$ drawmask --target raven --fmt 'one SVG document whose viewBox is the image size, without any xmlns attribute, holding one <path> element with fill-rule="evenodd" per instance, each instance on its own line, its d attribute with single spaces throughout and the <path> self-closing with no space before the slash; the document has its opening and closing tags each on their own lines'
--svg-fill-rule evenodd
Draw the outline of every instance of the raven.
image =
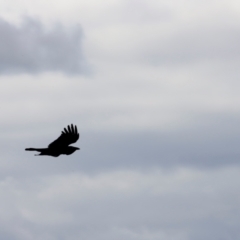
<svg viewBox="0 0 240 240">
<path fill-rule="evenodd" d="M 80 148 L 72 146 L 68 146 L 71 144 L 77 142 L 78 138 L 79 140 L 79 135 L 76 124 L 74 127 L 73 124 L 69 125 L 65 128 L 64 129 L 59 137 L 54 141 L 48 145 L 48 148 L 27 148 L 24 150 L 29 151 L 36 151 L 40 152 L 40 154 L 34 156 L 44 155 L 47 155 L 55 157 L 57 157 L 62 154 L 69 155 L 73 153 L 77 150 L 80 150 Z"/>
</svg>

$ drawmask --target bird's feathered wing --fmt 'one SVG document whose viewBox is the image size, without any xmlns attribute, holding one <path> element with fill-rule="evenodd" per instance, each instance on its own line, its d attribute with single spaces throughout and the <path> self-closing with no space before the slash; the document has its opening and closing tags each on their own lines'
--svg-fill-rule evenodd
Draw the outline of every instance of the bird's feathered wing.
<svg viewBox="0 0 240 240">
<path fill-rule="evenodd" d="M 48 145 L 49 148 L 53 148 L 66 147 L 71 144 L 76 142 L 79 138 L 79 134 L 77 129 L 77 125 L 73 126 L 73 124 L 69 125 L 65 128 L 64 129 L 59 137 L 54 141 Z"/>
</svg>

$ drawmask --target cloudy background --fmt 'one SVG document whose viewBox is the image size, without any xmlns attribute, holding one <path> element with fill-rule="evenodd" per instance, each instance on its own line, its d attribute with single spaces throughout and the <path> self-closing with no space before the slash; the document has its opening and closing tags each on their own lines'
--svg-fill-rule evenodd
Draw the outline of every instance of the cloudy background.
<svg viewBox="0 0 240 240">
<path fill-rule="evenodd" d="M 0 184 L 0 239 L 9 240 L 186 240 L 235 240 L 240 238 L 240 130 L 239 126 L 240 118 L 240 2 L 235 0 L 207 1 L 171 0 L 167 1 L 143 0 L 88 0 L 50 1 L 10 0 L 0 2 L 0 129 L 1 133 Z M 23 151 L 27 147 L 44 147 L 60 135 L 61 130 L 71 122 L 78 126 L 82 138 L 74 145 L 82 149 L 70 156 L 50 157 L 35 157 L 33 153 Z"/>
</svg>

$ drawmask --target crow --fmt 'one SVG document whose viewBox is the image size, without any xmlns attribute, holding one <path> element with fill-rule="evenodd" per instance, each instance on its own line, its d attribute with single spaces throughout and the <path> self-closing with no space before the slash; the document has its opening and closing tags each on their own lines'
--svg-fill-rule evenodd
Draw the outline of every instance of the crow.
<svg viewBox="0 0 240 240">
<path fill-rule="evenodd" d="M 48 145 L 48 148 L 27 148 L 24 150 L 29 151 L 37 151 L 41 153 L 37 155 L 34 156 L 44 155 L 53 156 L 53 157 L 57 157 L 62 154 L 69 155 L 73 153 L 77 150 L 80 150 L 80 148 L 72 146 L 68 146 L 71 144 L 77 142 L 78 138 L 79 140 L 79 135 L 76 124 L 74 127 L 73 124 L 69 125 L 65 128 L 64 129 L 59 137 L 54 141 Z"/>
</svg>

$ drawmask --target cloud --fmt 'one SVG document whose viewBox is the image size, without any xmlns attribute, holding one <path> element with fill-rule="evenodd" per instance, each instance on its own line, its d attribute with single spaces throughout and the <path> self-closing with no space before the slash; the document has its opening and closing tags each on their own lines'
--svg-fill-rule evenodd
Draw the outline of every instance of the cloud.
<svg viewBox="0 0 240 240">
<path fill-rule="evenodd" d="M 94 175 L 75 173 L 53 175 L 46 177 L 7 178 L 0 182 L 0 191 L 1 195 L 0 204 L 0 224 L 5 227 L 5 236 L 12 235 L 12 239 L 26 239 L 30 240 L 37 239 L 63 239 L 67 238 L 72 240 L 79 239 L 119 239 L 134 240 L 159 239 L 196 240 L 206 238 L 216 240 L 223 236 L 227 239 L 233 238 L 238 233 L 239 211 L 238 205 L 239 193 L 239 168 L 229 168 L 204 171 L 185 168 L 180 168 L 174 171 L 164 171 L 157 169 L 150 171 L 120 171 L 104 172 Z"/>
<path fill-rule="evenodd" d="M 78 25 L 71 29 L 67 29 L 59 24 L 49 29 L 45 28 L 40 21 L 30 18 L 25 18 L 23 22 L 19 27 L 0 19 L 0 33 L 1 37 L 0 42 L 0 74 L 35 73 L 39 73 L 47 71 L 56 71 L 68 74 L 81 74 L 85 73 L 89 70 L 83 53 L 82 44 L 83 35 L 81 27 Z"/>
<path fill-rule="evenodd" d="M 49 5 L 48 1 L 23 1 L 17 4 L 13 0 L 0 10 L 7 21 L 0 20 L 0 29 L 6 39 L 0 40 L 5 46 L 1 51 L 8 50 L 6 58 L 11 64 L 0 73 L 27 73 L 0 76 L 0 95 L 1 109 L 0 129 L 1 133 L 0 146 L 1 155 L 0 168 L 0 235 L 2 239 L 15 240 L 56 240 L 63 239 L 76 240 L 80 239 L 117 240 L 166 240 L 239 239 L 239 182 L 240 131 L 238 127 L 240 119 L 239 72 L 239 36 L 237 2 L 224 0 L 221 4 L 216 4 L 216 0 L 206 2 L 194 1 L 190 2 L 173 0 L 167 1 L 134 1 L 117 0 L 100 2 L 96 0 L 60 2 Z M 34 157 L 32 153 L 23 150 L 27 147 L 44 147 L 58 137 L 63 127 L 71 123 L 77 124 L 81 135 L 80 139 L 75 145 L 82 149 L 74 155 L 56 158 L 44 157 Z M 66 27 L 79 22 L 84 30 L 84 51 L 96 70 L 90 82 L 85 75 L 73 75 L 70 82 L 68 74 L 84 73 L 86 61 L 83 52 L 83 36 L 81 28 L 70 29 Z M 28 18 L 20 25 L 9 24 L 27 12 L 32 16 L 37 16 L 41 21 Z M 53 22 L 62 22 L 62 26 L 51 27 Z M 15 13 L 6 10 L 15 8 Z M 59 59 L 58 54 L 67 56 Z M 32 75 L 28 73 L 45 73 Z"/>
<path fill-rule="evenodd" d="M 231 61 L 239 61 L 240 48 L 238 43 L 240 38 L 239 26 L 237 24 L 239 17 L 233 9 L 232 4 L 236 4 L 233 0 L 224 4 L 218 4 L 214 1 L 209 1 L 207 5 L 196 2 L 192 2 L 186 5 L 184 1 L 177 1 L 173 0 L 166 3 L 162 1 L 148 1 L 139 1 L 136 5 L 136 1 L 122 1 L 122 6 L 112 10 L 111 20 L 107 23 L 103 20 L 98 22 L 103 23 L 101 27 L 94 29 L 89 33 L 93 40 L 98 39 L 98 41 L 92 41 L 92 45 L 89 46 L 89 53 L 96 59 L 106 59 L 119 64 L 128 62 L 128 64 L 135 63 L 146 65 L 147 64 L 159 67 L 171 67 L 176 68 L 204 63 L 217 63 L 221 61 L 225 63 Z M 230 7 L 225 9 L 225 5 Z"/>
</svg>

